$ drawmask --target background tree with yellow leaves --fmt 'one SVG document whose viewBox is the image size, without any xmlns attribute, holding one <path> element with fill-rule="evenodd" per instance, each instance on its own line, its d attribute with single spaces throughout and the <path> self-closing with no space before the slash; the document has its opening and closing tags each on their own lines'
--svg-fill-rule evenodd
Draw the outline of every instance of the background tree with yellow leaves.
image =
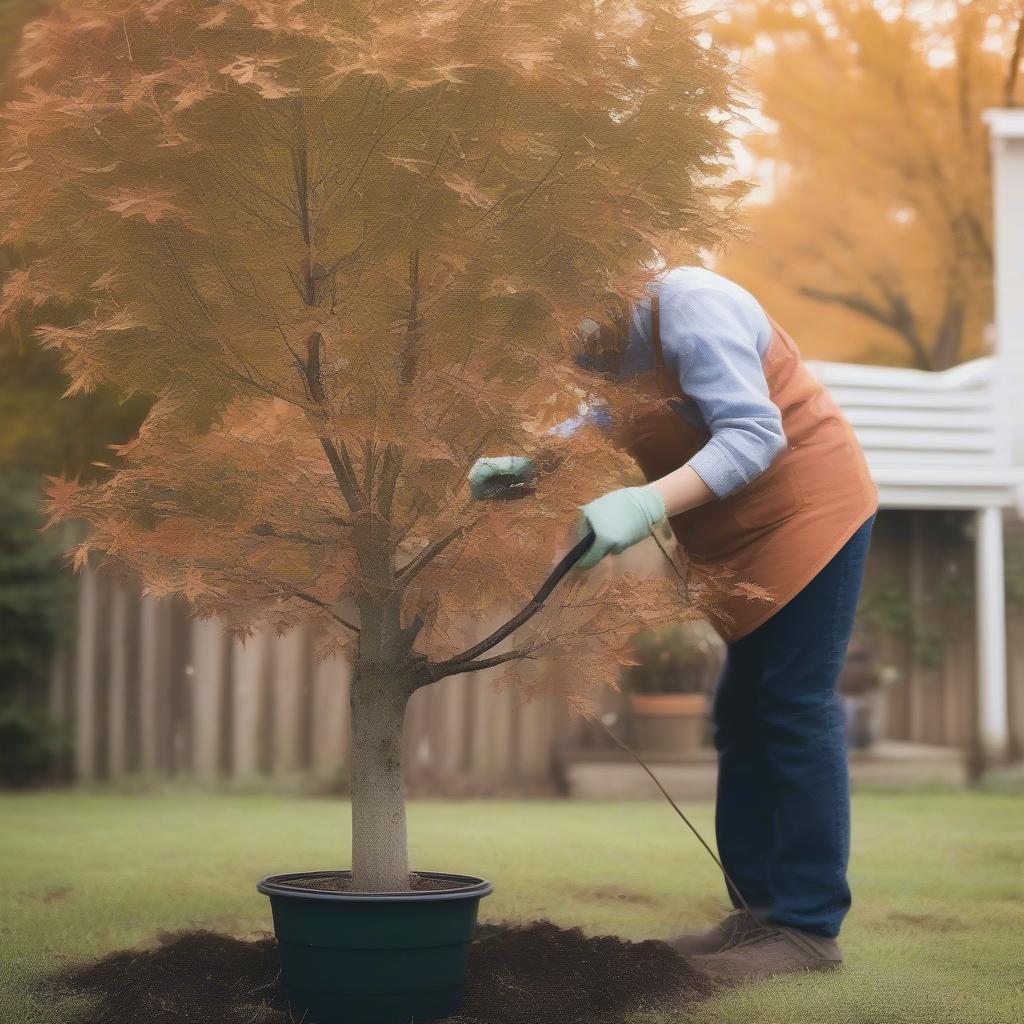
<svg viewBox="0 0 1024 1024">
<path fill-rule="evenodd" d="M 771 124 L 747 143 L 768 170 L 763 203 L 749 206 L 750 236 L 734 248 L 722 269 L 753 289 L 800 340 L 806 355 L 942 370 L 984 350 L 984 331 L 990 319 L 992 263 L 988 139 L 981 113 L 988 107 L 1012 104 L 1020 94 L 1019 67 L 1024 36 L 1024 8 L 1018 0 L 983 0 L 946 4 L 824 0 L 798 2 L 755 1 L 730 6 L 717 25 L 718 38 L 747 62 L 754 103 Z"/>
<path fill-rule="evenodd" d="M 321 654 L 351 648 L 353 869 L 358 888 L 381 891 L 409 886 L 400 743 L 405 705 L 414 690 L 456 673 L 543 656 L 552 660 L 531 686 L 577 690 L 614 680 L 634 629 L 693 614 L 693 592 L 668 579 L 604 579 L 596 588 L 571 585 L 499 651 L 503 630 L 464 651 L 457 626 L 495 604 L 530 597 L 581 502 L 607 488 L 627 462 L 596 429 L 581 433 L 542 480 L 532 501 L 489 505 L 469 500 L 465 473 L 480 454 L 540 451 L 546 429 L 592 395 L 628 406 L 628 394 L 609 395 L 569 359 L 571 332 L 586 314 L 639 294 L 663 252 L 712 243 L 722 227 L 718 190 L 707 181 L 722 168 L 729 139 L 717 115 L 732 105 L 726 63 L 677 4 L 658 0 L 443 0 L 324 4 L 316 0 L 227 0 L 199 7 L 184 0 L 79 0 L 30 25 L 19 55 L 21 95 L 6 106 L 0 184 L 1 239 L 31 256 L 4 281 L 2 313 L 8 319 L 65 304 L 77 314 L 35 329 L 43 345 L 60 351 L 75 393 L 102 385 L 153 398 L 147 418 L 98 483 L 54 482 L 52 516 L 84 519 L 92 529 L 75 556 L 141 573 L 151 594 L 183 594 L 201 615 L 223 615 L 240 635 L 264 624 L 283 631 L 310 617 L 322 630 Z"/>
</svg>

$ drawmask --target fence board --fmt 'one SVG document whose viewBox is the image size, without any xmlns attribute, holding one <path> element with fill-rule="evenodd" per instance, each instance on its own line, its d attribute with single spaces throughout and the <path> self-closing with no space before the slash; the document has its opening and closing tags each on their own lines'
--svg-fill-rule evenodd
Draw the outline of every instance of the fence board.
<svg viewBox="0 0 1024 1024">
<path fill-rule="evenodd" d="M 110 660 L 108 734 L 107 739 L 110 775 L 115 778 L 124 775 L 128 768 L 128 752 L 127 748 L 130 674 L 134 674 L 134 667 L 130 662 L 132 624 L 131 619 L 135 604 L 134 596 L 123 583 L 117 582 L 112 587 L 110 611 Z"/>
<path fill-rule="evenodd" d="M 276 640 L 271 702 L 273 729 L 272 741 L 273 749 L 272 769 L 275 773 L 290 774 L 298 772 L 305 764 L 302 746 L 304 726 L 304 710 L 310 679 L 310 634 L 307 626 L 301 626 Z"/>
<path fill-rule="evenodd" d="M 270 678 L 272 653 L 271 635 L 263 629 L 244 641 L 235 640 L 233 667 L 233 699 L 232 776 L 246 780 L 260 773 L 262 759 L 262 738 L 265 725 L 264 715 L 267 684 Z"/>
<path fill-rule="evenodd" d="M 520 712 L 519 751 L 518 761 L 520 772 L 526 779 L 543 779 L 548 777 L 551 768 L 552 748 L 559 719 L 560 698 L 539 695 L 523 705 Z"/>
<path fill-rule="evenodd" d="M 146 595 L 142 598 L 140 607 L 139 694 L 138 734 L 139 740 L 139 767 L 142 774 L 148 775 L 168 769 L 165 747 L 161 740 L 170 676 L 169 669 L 170 637 L 170 601 Z"/>
<path fill-rule="evenodd" d="M 333 779 L 344 766 L 348 748 L 347 735 L 349 716 L 349 691 L 350 665 L 346 660 L 335 658 L 320 663 L 316 666 L 314 678 L 314 702 L 315 712 L 312 723 L 312 742 L 311 765 L 313 773 L 323 779 Z"/>
<path fill-rule="evenodd" d="M 920 662 L 920 658 L 912 658 L 909 680 L 908 705 L 908 738 L 914 742 L 928 742 L 927 712 L 934 698 L 934 673 Z M 930 580 L 926 546 L 922 526 L 920 513 L 914 513 L 912 519 L 908 557 L 909 600 L 912 606 L 923 612 L 927 611 Z M 920 635 L 925 634 L 930 624 L 928 615 L 920 614 L 914 623 L 915 643 Z"/>
<path fill-rule="evenodd" d="M 278 638 L 262 633 L 243 646 L 226 638 L 218 622 L 186 623 L 181 602 L 139 596 L 139 585 L 114 584 L 86 569 L 79 582 L 77 641 L 55 661 L 50 694 L 51 710 L 71 726 L 77 749 L 69 769 L 83 782 L 140 771 L 150 775 L 188 771 L 207 781 L 232 776 L 254 780 L 265 774 L 292 775 L 302 771 L 321 779 L 336 779 L 347 753 L 349 663 L 340 659 L 313 665 L 313 638 L 306 629 Z M 551 783 L 562 751 L 570 746 L 608 743 L 599 730 L 569 717 L 560 699 L 547 697 L 524 703 L 519 690 L 493 691 L 496 671 L 451 678 L 420 691 L 410 705 L 406 734 L 407 776 L 416 790 L 464 792 L 480 784 L 484 789 Z M 879 635 L 879 662 L 900 667 L 903 680 L 886 695 L 885 733 L 889 738 L 970 747 L 975 716 L 973 685 L 975 666 L 974 617 L 933 598 L 947 576 L 972 580 L 970 545 L 939 546 L 926 527 L 914 541 L 911 515 L 879 520 L 869 569 L 913 590 L 918 628 L 949 637 L 941 666 L 924 668 L 914 656 L 912 639 L 898 631 Z M 1009 605 L 1011 729 L 1018 750 L 1024 733 L 1024 609 Z M 659 571 L 664 561 L 654 544 L 638 545 L 631 571 Z M 467 632 L 467 646 L 503 619 L 497 615 Z M 598 699 L 602 709 L 620 711 L 621 699 L 610 693 Z"/>
<path fill-rule="evenodd" d="M 74 765 L 76 778 L 82 781 L 91 781 L 97 777 L 96 752 L 98 740 L 98 704 L 97 649 L 100 632 L 99 619 L 99 585 L 96 575 L 91 568 L 86 567 L 80 572 L 78 598 L 78 618 L 79 624 L 76 647 L 74 701 L 75 716 L 74 725 L 75 748 Z"/>
<path fill-rule="evenodd" d="M 491 669 L 473 674 L 470 678 L 475 691 L 473 711 L 472 758 L 471 767 L 474 776 L 490 783 L 500 782 L 505 777 L 510 746 L 511 694 L 507 688 L 501 691 L 495 689 L 494 682 L 500 669 Z"/>
<path fill-rule="evenodd" d="M 1011 602 L 1008 607 L 1009 631 L 1009 682 L 1011 746 L 1011 753 L 1017 756 L 1024 754 L 1024 606 Z"/>
<path fill-rule="evenodd" d="M 164 738 L 169 773 L 173 775 L 192 772 L 192 737 L 193 715 L 191 679 L 188 670 L 190 662 L 191 621 L 186 602 L 174 598 L 169 609 L 170 625 L 168 671 L 170 675 L 166 713 L 163 719 L 167 725 Z"/>
<path fill-rule="evenodd" d="M 443 779 L 452 779 L 464 775 L 467 765 L 465 741 L 468 731 L 466 719 L 468 709 L 467 688 L 471 682 L 463 675 L 444 679 L 432 687 L 436 692 L 438 708 L 434 723 L 434 755 L 439 777 Z"/>
<path fill-rule="evenodd" d="M 429 731 L 429 726 L 431 707 L 431 694 L 429 689 L 420 689 L 411 698 L 407 708 L 403 738 L 403 757 L 406 781 L 412 787 L 419 789 L 429 785 L 433 774 L 432 755 Z"/>
<path fill-rule="evenodd" d="M 224 760 L 222 748 L 225 734 L 224 709 L 229 667 L 229 642 L 222 623 L 219 619 L 193 620 L 191 627 L 191 673 L 192 704 L 194 711 L 192 745 L 193 756 L 192 769 L 199 778 L 212 781 L 221 774 Z"/>
</svg>

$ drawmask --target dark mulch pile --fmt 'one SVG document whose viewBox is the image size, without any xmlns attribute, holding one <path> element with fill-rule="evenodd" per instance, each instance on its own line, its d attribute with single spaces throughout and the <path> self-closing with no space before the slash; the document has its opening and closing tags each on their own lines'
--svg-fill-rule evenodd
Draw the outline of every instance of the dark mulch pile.
<svg viewBox="0 0 1024 1024">
<path fill-rule="evenodd" d="M 631 943 L 615 937 L 586 937 L 579 929 L 563 930 L 546 921 L 520 926 L 482 925 L 471 951 L 466 996 L 460 1015 L 448 1019 L 449 1024 L 620 1024 L 632 1014 L 664 1008 L 682 1010 L 708 994 L 709 986 L 667 945 L 654 941 Z M 163 937 L 160 947 L 143 951 L 124 951 L 65 971 L 47 981 L 50 996 L 87 995 L 93 1009 L 81 1018 L 82 1024 L 292 1024 L 293 1020 L 277 994 L 278 964 L 274 940 L 244 941 L 209 932 L 188 932 Z"/>
</svg>

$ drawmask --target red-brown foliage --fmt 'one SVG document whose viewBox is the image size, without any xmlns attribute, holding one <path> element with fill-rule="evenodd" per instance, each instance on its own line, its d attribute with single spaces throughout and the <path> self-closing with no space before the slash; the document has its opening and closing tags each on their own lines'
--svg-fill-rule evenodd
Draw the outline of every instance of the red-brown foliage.
<svg viewBox="0 0 1024 1024">
<path fill-rule="evenodd" d="M 573 328 L 610 299 L 638 296 L 660 254 L 712 243 L 720 229 L 720 192 L 707 183 L 726 156 L 727 135 L 712 113 L 730 106 L 726 69 L 677 4 L 660 0 L 393 0 L 386 4 L 308 0 L 77 0 L 29 27 L 19 54 L 22 94 L 5 108 L 0 169 L 0 240 L 24 247 L 32 259 L 4 282 L 0 318 L 52 303 L 80 305 L 84 314 L 71 326 L 38 327 L 41 342 L 61 350 L 74 393 L 102 384 L 155 397 L 151 414 L 98 484 L 53 483 L 52 518 L 83 518 L 92 528 L 77 552 L 142 574 L 151 593 L 184 595 L 202 615 L 222 614 L 241 632 L 266 623 L 282 631 L 309 616 L 323 626 L 323 654 L 359 638 L 362 657 L 447 659 L 461 647 L 454 623 L 529 598 L 579 505 L 615 483 L 629 462 L 602 433 L 588 429 L 561 447 L 562 462 L 540 480 L 535 501 L 494 504 L 470 502 L 464 477 L 479 454 L 536 453 L 551 445 L 542 432 L 591 396 L 626 403 L 567 358 Z M 571 685 L 580 690 L 615 678 L 620 654 L 634 629 L 693 613 L 693 596 L 672 580 L 598 576 L 561 590 L 515 649 L 521 654 L 574 655 Z M 557 659 L 534 685 L 549 685 L 559 674 Z"/>
</svg>

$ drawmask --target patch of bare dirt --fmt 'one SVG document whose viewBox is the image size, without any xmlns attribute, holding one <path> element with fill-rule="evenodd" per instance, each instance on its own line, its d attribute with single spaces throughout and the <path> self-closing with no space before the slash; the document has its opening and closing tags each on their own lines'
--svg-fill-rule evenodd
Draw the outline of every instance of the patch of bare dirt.
<svg viewBox="0 0 1024 1024">
<path fill-rule="evenodd" d="M 957 918 L 946 916 L 930 914 L 898 913 L 889 914 L 889 920 L 931 931 L 941 931 L 962 930 L 967 927 L 965 923 Z"/>
<path fill-rule="evenodd" d="M 578 886 L 573 889 L 574 894 L 584 901 L 607 902 L 615 902 L 642 905 L 654 905 L 658 902 L 651 896 L 628 889 L 611 886 L 596 886 L 590 887 Z"/>
</svg>

